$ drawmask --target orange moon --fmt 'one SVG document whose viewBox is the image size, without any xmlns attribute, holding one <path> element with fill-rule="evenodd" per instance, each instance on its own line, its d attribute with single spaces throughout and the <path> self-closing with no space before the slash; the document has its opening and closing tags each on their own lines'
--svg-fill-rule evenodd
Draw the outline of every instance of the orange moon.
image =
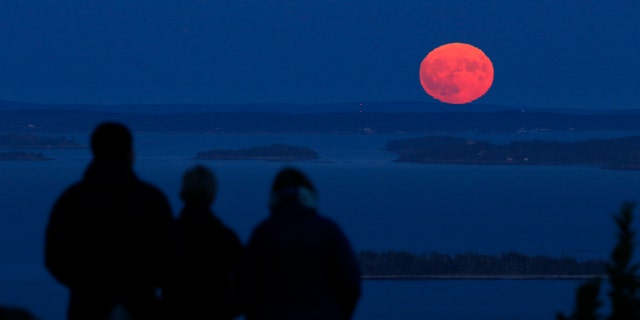
<svg viewBox="0 0 640 320">
<path fill-rule="evenodd" d="M 494 72 L 492 61 L 481 50 L 471 45 L 462 43 L 449 43 L 436 48 L 429 53 L 421 62 L 419 73 L 421 85 L 428 94 L 436 99 L 449 104 L 463 104 L 471 102 L 483 96 L 490 88 L 493 82 Z"/>
</svg>

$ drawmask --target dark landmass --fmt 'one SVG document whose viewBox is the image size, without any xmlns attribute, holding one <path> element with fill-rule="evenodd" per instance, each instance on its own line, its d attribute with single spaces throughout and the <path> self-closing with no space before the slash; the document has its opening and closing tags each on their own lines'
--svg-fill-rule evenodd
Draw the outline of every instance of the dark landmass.
<svg viewBox="0 0 640 320">
<path fill-rule="evenodd" d="M 375 280 L 402 281 L 406 280 L 410 281 L 421 280 L 586 280 L 604 277 L 602 274 L 576 275 L 548 274 L 550 275 L 527 275 L 525 274 L 521 275 L 497 274 L 485 275 L 463 274 L 458 275 L 410 275 L 406 276 L 400 275 L 379 276 L 373 275 L 363 275 L 362 280 Z"/>
<path fill-rule="evenodd" d="M 200 152 L 196 155 L 196 159 L 215 160 L 257 160 L 280 161 L 302 161 L 319 159 L 317 153 L 312 149 L 304 147 L 293 146 L 282 144 L 273 144 L 268 146 L 260 146 L 243 149 L 229 149 L 213 150 L 204 152 Z"/>
<path fill-rule="evenodd" d="M 0 136 L 0 149 L 71 149 L 82 148 L 85 147 L 73 140 L 63 137 L 59 137 L 39 136 L 28 134 L 5 134 Z"/>
<path fill-rule="evenodd" d="M 52 160 L 46 157 L 41 153 L 37 152 L 13 151 L 8 152 L 0 152 L 0 161 L 6 160 L 15 161 L 31 161 Z"/>
<path fill-rule="evenodd" d="M 639 131 L 640 115 L 639 110 L 583 111 L 550 110 L 544 111 L 524 111 L 506 107 L 477 105 L 453 106 L 440 104 L 413 102 L 389 102 L 365 103 L 361 109 L 358 103 L 323 105 L 261 104 L 231 105 L 142 105 L 126 106 L 19 104 L 0 101 L 0 132 L 89 132 L 99 123 L 108 119 L 123 122 L 137 132 L 178 133 L 182 132 L 201 133 L 294 133 L 303 134 L 324 133 L 367 134 L 376 133 L 391 134 L 406 133 L 411 134 L 457 132 L 498 133 L 512 133 L 532 131 L 576 132 L 593 131 Z"/>
<path fill-rule="evenodd" d="M 592 165 L 615 169 L 640 169 L 640 136 L 606 139 L 594 139 L 576 142 L 538 141 L 515 141 L 505 145 L 501 145 L 469 139 L 444 136 L 446 137 L 423 137 L 389 141 L 386 149 L 399 155 L 396 161 L 403 162 L 434 163 L 467 164 L 519 164 L 542 165 Z"/>
<path fill-rule="evenodd" d="M 471 253 L 451 255 L 438 253 L 423 254 L 417 255 L 402 251 L 385 251 L 381 252 L 363 251 L 356 254 L 365 278 L 394 280 L 407 279 L 449 279 L 458 278 L 462 279 L 499 278 L 521 279 L 530 278 L 578 278 L 585 276 L 601 275 L 606 274 L 605 268 L 607 261 L 594 259 L 580 261 L 572 257 L 565 256 L 558 258 L 543 255 L 529 256 L 513 252 L 496 255 L 490 255 Z"/>
<path fill-rule="evenodd" d="M 144 113 L 165 114 L 188 113 L 259 113 L 272 112 L 276 110 L 280 113 L 329 113 L 352 112 L 384 112 L 388 113 L 407 112 L 480 112 L 508 111 L 518 109 L 506 106 L 473 103 L 453 106 L 438 102 L 412 101 L 382 101 L 325 103 L 313 104 L 277 103 L 214 104 L 123 104 L 119 105 L 99 104 L 58 104 L 34 103 L 0 100 L 0 111 L 11 110 L 67 110 L 124 113 Z M 564 112 L 564 109 L 550 109 Z"/>
</svg>

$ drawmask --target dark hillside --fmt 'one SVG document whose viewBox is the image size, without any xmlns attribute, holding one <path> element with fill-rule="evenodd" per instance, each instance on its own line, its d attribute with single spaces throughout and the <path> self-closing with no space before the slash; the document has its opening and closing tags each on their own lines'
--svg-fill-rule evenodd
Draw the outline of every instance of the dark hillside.
<svg viewBox="0 0 640 320">
<path fill-rule="evenodd" d="M 460 132 L 499 133 L 512 133 L 530 131 L 640 131 L 640 114 L 610 114 L 606 115 L 501 111 L 501 112 L 404 113 L 356 112 L 297 113 L 253 112 L 203 112 L 164 114 L 86 111 L 74 110 L 14 110 L 12 111 L 0 111 L 0 132 L 86 132 L 92 130 L 96 124 L 108 119 L 121 121 L 140 132 L 249 133 L 382 133 L 388 134 L 403 133 L 421 134 L 426 133 Z"/>
</svg>

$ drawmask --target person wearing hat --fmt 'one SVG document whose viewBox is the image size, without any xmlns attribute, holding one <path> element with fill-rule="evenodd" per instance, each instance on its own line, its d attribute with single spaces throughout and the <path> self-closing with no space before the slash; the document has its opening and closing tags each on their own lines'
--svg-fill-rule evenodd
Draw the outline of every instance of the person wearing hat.
<svg viewBox="0 0 640 320">
<path fill-rule="evenodd" d="M 245 313 L 247 320 L 266 319 L 351 319 L 361 293 L 360 270 L 349 242 L 336 223 L 318 213 L 317 206 L 317 192 L 308 178 L 299 170 L 292 168 L 286 168 L 278 173 L 271 188 L 270 215 L 255 228 L 248 243 L 246 264 L 242 271 L 241 276 Z"/>
</svg>

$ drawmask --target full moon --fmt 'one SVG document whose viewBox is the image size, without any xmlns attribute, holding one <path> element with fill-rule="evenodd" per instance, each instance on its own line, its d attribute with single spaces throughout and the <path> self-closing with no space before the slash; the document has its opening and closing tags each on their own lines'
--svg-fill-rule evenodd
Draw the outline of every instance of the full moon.
<svg viewBox="0 0 640 320">
<path fill-rule="evenodd" d="M 494 71 L 492 62 L 481 50 L 471 45 L 462 43 L 449 43 L 436 48 L 429 53 L 421 63 L 419 73 L 421 85 L 428 94 L 434 98 L 443 102 L 453 104 L 463 104 L 471 102 L 483 96 L 489 89 L 493 83 Z"/>
</svg>

